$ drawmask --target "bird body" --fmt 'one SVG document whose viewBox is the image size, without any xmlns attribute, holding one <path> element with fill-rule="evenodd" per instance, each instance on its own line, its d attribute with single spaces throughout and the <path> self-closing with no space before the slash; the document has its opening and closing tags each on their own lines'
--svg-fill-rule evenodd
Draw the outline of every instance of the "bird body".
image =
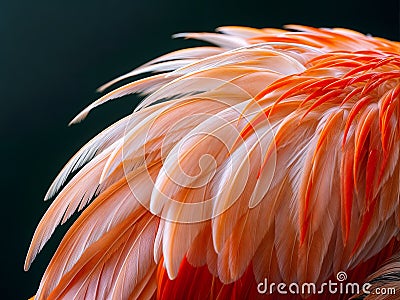
<svg viewBox="0 0 400 300">
<path fill-rule="evenodd" d="M 400 188 L 400 43 L 365 35 L 346 29 L 320 29 L 290 24 L 285 30 L 267 28 L 221 27 L 218 33 L 183 33 L 175 36 L 202 40 L 216 45 L 180 50 L 164 55 L 101 87 L 101 91 L 123 79 L 150 72 L 155 74 L 129 83 L 106 94 L 80 113 L 72 122 L 79 122 L 96 106 L 127 94 L 140 93 L 147 95 L 132 114 L 115 123 L 88 142 L 65 166 L 50 187 L 46 199 L 58 194 L 36 229 L 26 260 L 26 270 L 58 225 L 64 222 L 77 210 L 84 210 L 64 237 L 46 270 L 35 299 L 235 299 L 256 298 L 287 299 L 287 295 L 259 293 L 257 286 L 264 281 L 289 284 L 313 283 L 320 285 L 335 278 L 341 272 L 346 272 L 348 282 L 371 283 L 373 288 L 391 286 L 400 294 L 399 274 Z M 324 299 L 347 299 L 352 295 L 324 293 Z M 319 299 L 317 295 L 292 295 L 291 299 Z M 76 171 L 74 177 L 64 186 L 67 176 Z M 375 295 L 363 295 L 370 299 L 385 299 Z M 387 299 L 398 299 L 389 294 Z"/>
</svg>

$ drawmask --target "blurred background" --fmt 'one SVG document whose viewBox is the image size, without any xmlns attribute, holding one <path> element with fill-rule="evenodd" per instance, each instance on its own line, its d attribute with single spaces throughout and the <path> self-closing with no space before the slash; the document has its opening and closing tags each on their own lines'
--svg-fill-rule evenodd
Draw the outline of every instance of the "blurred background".
<svg viewBox="0 0 400 300">
<path fill-rule="evenodd" d="M 42 201 L 47 189 L 58 172 L 67 161 L 81 146 L 98 132 L 122 116 L 129 114 L 137 103 L 138 97 L 131 96 L 109 103 L 93 111 L 83 123 L 69 127 L 68 123 L 81 109 L 100 96 L 94 91 L 103 83 L 136 67 L 153 58 L 176 49 L 196 45 L 200 42 L 170 39 L 171 35 L 178 32 L 197 31 L 213 31 L 216 27 L 224 25 L 243 25 L 257 27 L 280 27 L 285 24 L 293 23 L 323 27 L 346 27 L 376 36 L 399 40 L 399 2 L 353 1 L 260 1 L 247 0 L 213 1 L 148 0 L 80 1 L 30 1 L 0 1 L 0 68 L 1 106 L 0 110 L 1 172 L 2 255 L 0 299 L 26 299 L 35 293 L 46 265 L 70 222 L 60 228 L 37 258 L 28 273 L 23 271 L 24 259 L 36 226 L 50 203 Z"/>
</svg>

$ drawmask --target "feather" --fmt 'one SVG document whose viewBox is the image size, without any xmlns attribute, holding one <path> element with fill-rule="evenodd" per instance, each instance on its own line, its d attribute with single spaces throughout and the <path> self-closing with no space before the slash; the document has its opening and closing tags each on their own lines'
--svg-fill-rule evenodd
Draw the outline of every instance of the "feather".
<svg viewBox="0 0 400 300">
<path fill-rule="evenodd" d="M 30 265 L 38 253 L 49 239 L 57 226 L 60 222 L 64 223 L 78 207 L 81 202 L 83 206 L 94 196 L 99 187 L 100 173 L 112 148 L 108 149 L 95 159 L 84 169 L 79 172 L 75 176 L 57 197 L 41 220 L 36 230 L 29 249 L 25 264 L 25 270 L 29 269 Z M 85 186 L 81 187 L 84 182 Z"/>
<path fill-rule="evenodd" d="M 210 33 L 179 33 L 173 35 L 173 38 L 185 38 L 196 39 L 208 42 L 218 46 L 222 48 L 228 49 L 232 49 L 246 45 L 246 41 L 243 39 L 239 37 L 235 36 L 227 36 L 222 34 Z"/>
<path fill-rule="evenodd" d="M 217 54 L 222 52 L 223 50 L 217 47 L 208 47 L 202 46 L 204 47 L 197 47 L 179 50 L 163 55 L 146 63 L 131 72 L 139 72 L 143 71 L 143 69 L 148 67 L 148 66 L 157 64 L 163 62 L 169 61 L 173 61 L 185 59 L 200 59 L 212 55 Z M 130 73 L 124 75 L 105 84 L 98 88 L 98 92 L 102 92 L 109 87 L 122 80 L 130 76 L 131 71 Z"/>
<path fill-rule="evenodd" d="M 170 71 L 182 66 L 190 63 L 196 61 L 195 59 L 183 59 L 179 60 L 163 61 L 152 64 L 146 65 L 135 69 L 129 72 L 114 79 L 98 88 L 98 91 L 102 92 L 109 87 L 125 79 L 139 75 L 144 73 L 153 72 L 161 72 Z"/>
<path fill-rule="evenodd" d="M 122 137 L 123 131 L 129 120 L 128 117 L 126 117 L 115 123 L 105 130 L 100 133 L 86 144 L 73 156 L 63 168 L 57 176 L 46 193 L 45 200 L 49 199 L 56 194 L 56 193 L 61 187 L 65 182 L 70 174 L 101 153 L 116 141 Z"/>
<path fill-rule="evenodd" d="M 64 222 L 77 210 L 84 210 L 64 237 L 45 272 L 36 295 L 37 299 L 73 298 L 79 299 L 222 298 L 253 298 L 257 296 L 257 283 L 265 278 L 274 282 L 292 283 L 314 282 L 319 284 L 333 278 L 340 271 L 345 271 L 354 282 L 362 282 L 373 272 L 378 271 L 368 278 L 373 287 L 398 287 L 396 277 L 387 277 L 397 271 L 400 232 L 399 179 L 400 122 L 399 117 L 400 43 L 365 35 L 343 28 L 315 28 L 289 24 L 285 30 L 268 28 L 260 29 L 236 26 L 219 27 L 219 33 L 184 33 L 173 36 L 203 40 L 216 45 L 179 50 L 163 55 L 100 87 L 101 91 L 124 79 L 139 75 L 145 76 L 106 94 L 84 109 L 72 122 L 79 122 L 94 108 L 108 101 L 133 93 L 147 94 L 132 114 L 106 129 L 79 150 L 57 176 L 46 195 L 46 200 L 61 190 L 39 224 L 32 241 L 25 264 L 26 269 L 60 222 Z M 69 176 L 78 170 L 74 177 L 61 189 Z M 392 261 L 383 266 L 381 261 L 391 257 Z"/>
<path fill-rule="evenodd" d="M 56 252 L 44 275 L 37 295 L 48 295 L 60 281 L 66 273 L 70 271 L 80 258 L 90 246 L 101 239 L 103 235 L 125 220 L 130 213 L 136 211 L 136 217 L 139 218 L 147 211 L 143 209 L 137 210 L 141 206 L 139 201 L 137 201 L 135 196 L 137 195 L 150 197 L 151 186 L 145 184 L 148 175 L 146 170 L 143 168 L 128 175 L 128 178 L 121 179 L 102 193 L 83 213 L 73 225 L 67 233 Z M 132 178 L 138 178 L 132 184 L 128 185 L 127 182 L 132 182 Z"/>
<path fill-rule="evenodd" d="M 129 94 L 136 93 L 148 93 L 156 90 L 174 78 L 166 78 L 164 74 L 159 74 L 153 76 L 138 80 L 123 86 L 110 92 L 97 100 L 93 102 L 75 117 L 70 123 L 70 125 L 81 122 L 89 113 L 92 109 L 105 103 L 109 101 Z"/>
<path fill-rule="evenodd" d="M 148 250 L 152 248 L 151 242 L 158 226 L 156 220 L 148 214 L 136 222 L 128 217 L 125 221 L 106 234 L 97 242 L 87 249 L 84 254 L 67 274 L 63 278 L 49 296 L 49 299 L 57 299 L 61 297 L 74 298 L 74 299 L 88 297 L 97 298 L 126 299 L 134 292 L 137 287 L 141 288 L 140 284 L 143 279 L 147 279 L 147 272 L 151 275 L 154 273 L 155 265 Z M 89 284 L 97 283 L 96 288 L 90 288 Z M 95 293 L 90 295 L 90 291 Z M 141 268 L 138 267 L 139 261 Z"/>
<path fill-rule="evenodd" d="M 238 37 L 247 39 L 254 36 L 263 35 L 264 33 L 262 30 L 249 27 L 239 26 L 222 26 L 224 27 L 219 27 L 215 30 L 224 34 L 225 34 Z"/>
</svg>

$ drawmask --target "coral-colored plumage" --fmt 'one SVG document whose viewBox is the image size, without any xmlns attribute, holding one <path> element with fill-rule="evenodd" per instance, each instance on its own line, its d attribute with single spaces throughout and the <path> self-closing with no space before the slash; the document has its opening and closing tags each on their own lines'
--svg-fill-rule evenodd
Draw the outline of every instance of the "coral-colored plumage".
<svg viewBox="0 0 400 300">
<path fill-rule="evenodd" d="M 203 40 L 216 45 L 179 50 L 160 57 L 101 87 L 101 91 L 120 80 L 149 72 L 159 73 L 122 86 L 100 98 L 78 115 L 72 122 L 79 122 L 96 106 L 127 94 L 141 93 L 147 96 L 134 112 L 100 133 L 87 144 L 68 162 L 49 189 L 46 200 L 60 191 L 36 229 L 26 260 L 26 270 L 60 223 L 64 222 L 77 210 L 85 209 L 66 234 L 43 276 L 36 299 L 183 299 L 236 299 L 268 297 L 257 292 L 257 284 L 266 278 L 271 282 L 299 283 L 312 282 L 320 284 L 334 278 L 339 271 L 348 273 L 348 281 L 363 283 L 369 281 L 376 287 L 394 287 L 400 296 L 399 232 L 400 228 L 400 96 L 400 43 L 364 35 L 347 29 L 320 29 L 290 24 L 286 30 L 222 26 L 217 33 L 185 33 L 176 36 Z M 351 295 L 324 295 L 324 299 L 348 299 Z M 77 169 L 75 176 L 62 188 L 68 176 Z M 288 298 L 274 293 L 270 299 Z M 385 299 L 370 294 L 366 299 Z M 300 294 L 289 299 L 302 299 Z M 386 299 L 398 299 L 391 294 Z"/>
</svg>

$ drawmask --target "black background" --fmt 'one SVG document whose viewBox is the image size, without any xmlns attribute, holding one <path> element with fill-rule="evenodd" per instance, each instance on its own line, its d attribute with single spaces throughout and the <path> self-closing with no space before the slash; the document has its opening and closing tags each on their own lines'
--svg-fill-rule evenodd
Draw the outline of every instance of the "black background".
<svg viewBox="0 0 400 300">
<path fill-rule="evenodd" d="M 211 31 L 221 25 L 244 25 L 256 27 L 280 27 L 285 24 L 293 23 L 324 27 L 347 27 L 377 36 L 399 40 L 399 3 L 379 1 L 264 1 L 256 2 L 251 0 L 233 1 L 164 1 L 160 0 L 102 1 L 0 1 L 0 87 L 1 173 L 2 254 L 0 299 L 26 299 L 34 294 L 46 265 L 67 226 L 62 226 L 33 264 L 29 272 L 23 272 L 23 264 L 28 247 L 35 228 L 50 202 L 42 202 L 43 197 L 50 183 L 67 160 L 89 139 L 112 122 L 129 113 L 138 99 L 133 96 L 107 104 L 97 109 L 81 124 L 67 128 L 68 122 L 83 108 L 98 97 L 94 90 L 107 81 L 155 57 L 175 49 L 196 45 L 196 42 L 170 39 L 171 35 L 178 32 L 195 31 Z"/>
</svg>

